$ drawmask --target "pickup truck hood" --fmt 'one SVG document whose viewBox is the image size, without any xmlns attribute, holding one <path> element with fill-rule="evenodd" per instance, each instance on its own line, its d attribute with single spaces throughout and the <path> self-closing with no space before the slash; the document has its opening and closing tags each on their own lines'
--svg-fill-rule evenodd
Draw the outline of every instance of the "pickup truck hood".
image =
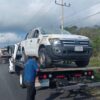
<svg viewBox="0 0 100 100">
<path fill-rule="evenodd" d="M 67 40 L 65 39 L 70 40 L 68 39 L 73 40 L 89 40 L 89 38 L 85 36 L 79 35 L 67 34 L 48 34 L 50 35 L 45 35 L 46 37 L 51 38 L 59 38 L 61 40 Z"/>
</svg>

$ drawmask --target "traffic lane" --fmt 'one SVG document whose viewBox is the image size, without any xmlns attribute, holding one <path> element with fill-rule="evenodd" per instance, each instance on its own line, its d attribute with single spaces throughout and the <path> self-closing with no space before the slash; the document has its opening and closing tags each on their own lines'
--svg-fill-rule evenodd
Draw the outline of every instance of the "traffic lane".
<svg viewBox="0 0 100 100">
<path fill-rule="evenodd" d="M 18 76 L 13 74 L 14 75 L 10 75 L 8 71 L 8 65 L 6 64 L 0 64 L 0 100 L 25 100 L 26 96 L 25 98 L 26 94 L 26 90 L 25 89 L 21 89 L 19 85 L 18 78 Z"/>
<path fill-rule="evenodd" d="M 6 64 L 0 64 L 0 100 L 26 100 L 26 89 L 22 89 L 19 85 L 19 78 L 16 74 L 10 75 L 8 71 L 8 65 Z M 96 100 L 96 98 L 91 96 L 91 95 L 84 93 L 77 92 L 77 95 L 75 91 L 75 93 L 70 92 L 72 93 L 68 95 L 70 96 L 66 95 L 68 94 L 68 92 L 62 93 L 64 94 L 56 93 L 55 92 L 55 91 L 51 89 L 38 89 L 37 91 L 36 100 L 67 100 L 65 99 L 70 100 L 80 100 L 78 99 L 83 100 L 89 100 L 93 99 L 91 100 Z"/>
</svg>

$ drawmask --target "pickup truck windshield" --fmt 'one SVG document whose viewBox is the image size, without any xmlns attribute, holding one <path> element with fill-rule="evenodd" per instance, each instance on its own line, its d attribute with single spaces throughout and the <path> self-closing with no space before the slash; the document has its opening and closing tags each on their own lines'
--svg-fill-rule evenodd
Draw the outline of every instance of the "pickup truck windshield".
<svg viewBox="0 0 100 100">
<path fill-rule="evenodd" d="M 43 31 L 41 33 L 45 35 L 48 34 L 71 34 L 71 33 L 65 30 L 61 31 L 63 30 L 42 30 L 44 29 L 40 30 Z"/>
</svg>

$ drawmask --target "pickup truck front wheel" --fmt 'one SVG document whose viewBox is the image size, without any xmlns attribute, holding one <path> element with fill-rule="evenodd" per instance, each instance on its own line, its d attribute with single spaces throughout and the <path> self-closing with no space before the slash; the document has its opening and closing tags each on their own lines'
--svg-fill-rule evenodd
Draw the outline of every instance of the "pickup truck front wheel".
<svg viewBox="0 0 100 100">
<path fill-rule="evenodd" d="M 46 67 L 50 67 L 51 63 L 51 60 L 48 54 L 47 53 L 45 48 L 40 48 L 39 53 L 39 61 L 41 66 L 45 68 Z"/>
<path fill-rule="evenodd" d="M 85 61 L 77 61 L 75 62 L 78 67 L 85 67 L 89 64 L 89 60 Z"/>
</svg>

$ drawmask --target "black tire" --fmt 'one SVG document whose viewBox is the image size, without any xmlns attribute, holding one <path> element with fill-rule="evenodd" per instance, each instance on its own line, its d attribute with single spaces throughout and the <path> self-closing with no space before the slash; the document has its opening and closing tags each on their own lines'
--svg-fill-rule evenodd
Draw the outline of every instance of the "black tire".
<svg viewBox="0 0 100 100">
<path fill-rule="evenodd" d="M 78 67 L 85 67 L 89 64 L 89 60 L 85 61 L 77 61 L 75 62 Z"/>
<path fill-rule="evenodd" d="M 24 72 L 20 72 L 19 79 L 19 83 L 21 88 L 26 88 L 25 83 L 24 85 L 23 73 Z"/>
<path fill-rule="evenodd" d="M 40 48 L 39 53 L 39 60 L 40 66 L 44 67 L 42 68 L 49 67 L 50 67 L 51 63 L 51 60 L 48 54 L 47 53 L 45 48 Z"/>
</svg>

